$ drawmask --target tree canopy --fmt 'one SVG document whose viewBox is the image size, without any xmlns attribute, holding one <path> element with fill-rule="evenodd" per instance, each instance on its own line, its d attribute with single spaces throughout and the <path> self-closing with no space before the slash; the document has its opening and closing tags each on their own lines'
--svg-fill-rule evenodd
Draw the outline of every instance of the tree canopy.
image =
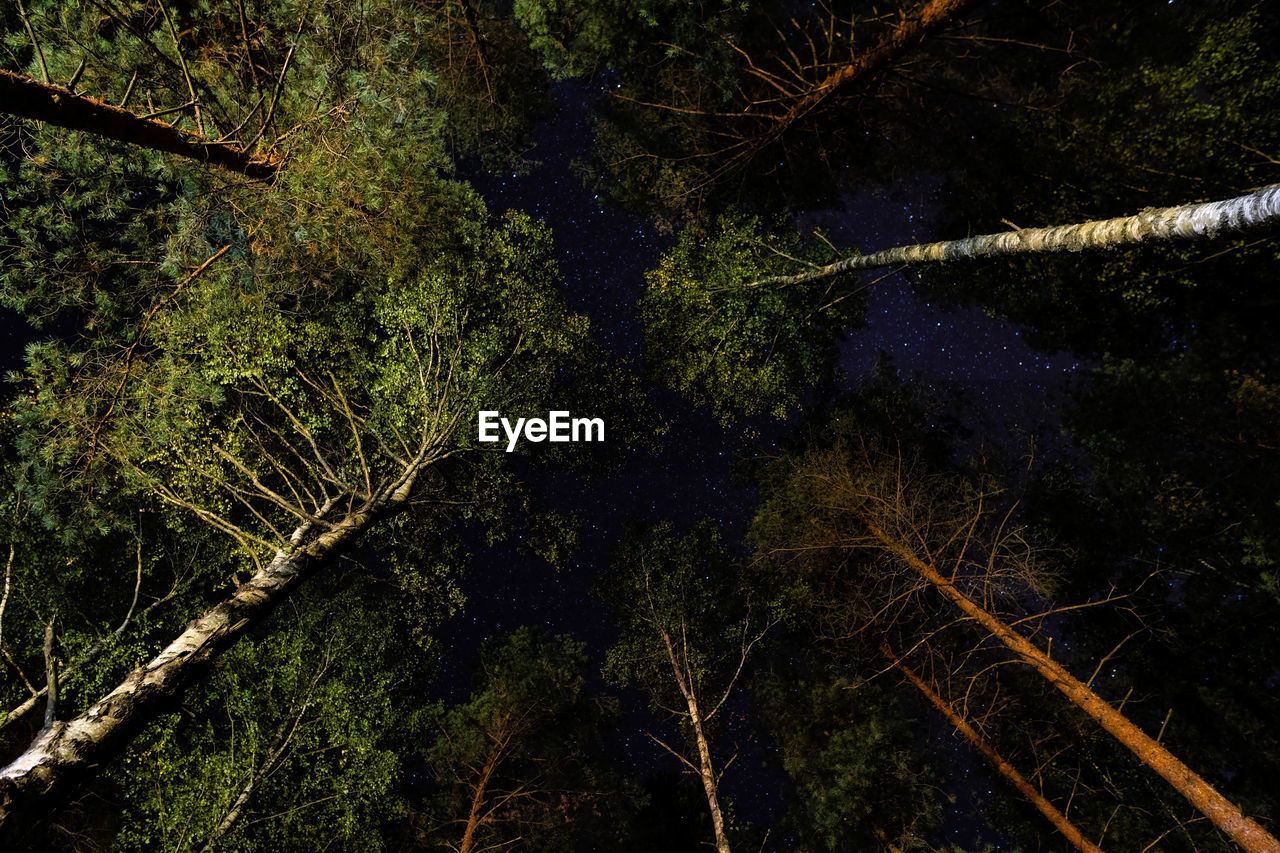
<svg viewBox="0 0 1280 853">
<path fill-rule="evenodd" d="M 7 850 L 757 851 L 1278 850 L 1280 530 L 1280 305 L 1274 291 L 1280 197 L 1280 16 L 1259 0 L 1101 2 L 586 0 L 16 0 L 0 9 L 0 315 L 8 326 L 0 417 L 0 848 Z M 504 441 L 487 440 L 481 414 L 508 425 Z"/>
</svg>

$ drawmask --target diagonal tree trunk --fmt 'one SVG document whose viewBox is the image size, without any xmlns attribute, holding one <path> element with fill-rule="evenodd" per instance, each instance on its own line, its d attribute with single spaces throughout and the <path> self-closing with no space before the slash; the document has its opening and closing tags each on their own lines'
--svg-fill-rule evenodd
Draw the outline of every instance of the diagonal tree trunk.
<svg viewBox="0 0 1280 853">
<path fill-rule="evenodd" d="M 133 670 L 119 685 L 72 721 L 47 724 L 24 753 L 0 771 L 0 832 L 8 838 L 55 806 L 123 746 L 138 729 L 157 716 L 217 655 L 266 618 L 296 587 L 350 547 L 365 530 L 402 508 L 411 496 L 417 476 L 436 456 L 426 450 L 408 464 L 400 478 L 379 492 L 367 505 L 350 513 L 328 530 L 303 543 L 311 529 L 309 522 L 295 530 L 288 545 L 280 549 L 270 563 L 230 596 L 196 620 L 151 661 Z"/>
<path fill-rule="evenodd" d="M 77 659 L 61 667 L 58 672 L 58 680 L 63 683 L 96 659 L 107 647 L 112 638 L 122 635 L 134 619 L 134 615 L 132 607 L 121 624 L 97 641 Z M 0 733 L 5 731 L 27 717 L 47 694 L 47 686 L 41 688 L 12 709 L 8 713 L 0 723 Z M 154 610 L 169 601 L 178 593 L 177 583 L 162 597 L 154 601 L 138 613 L 139 619 L 145 618 Z M 142 575 L 139 571 L 139 584 Z M 135 588 L 135 607 L 137 589 Z"/>
<path fill-rule="evenodd" d="M 62 86 L 39 82 L 29 77 L 0 69 L 0 112 L 45 122 L 208 163 L 255 178 L 271 180 L 278 170 L 278 163 L 244 149 L 223 143 L 209 141 L 162 121 L 140 117 L 127 110 L 96 99 L 76 94 Z"/>
<path fill-rule="evenodd" d="M 750 283 L 746 287 L 785 286 L 809 283 L 857 270 L 912 263 L 935 262 L 995 255 L 1070 252 L 1171 239 L 1202 239 L 1280 222 L 1280 184 L 1265 187 L 1232 199 L 1162 208 L 1150 208 L 1136 215 L 1060 226 L 1025 229 L 940 242 L 898 247 L 863 256 L 852 257 L 798 274 L 767 277 Z"/>
<path fill-rule="evenodd" d="M 308 708 L 316 685 L 323 676 L 325 667 L 321 667 L 313 681 L 305 699 L 297 713 L 286 718 L 280 725 L 264 760 L 251 774 L 234 801 L 200 849 L 200 853 L 211 853 L 217 843 L 236 823 L 259 786 L 273 771 L 288 747 Z"/>
<path fill-rule="evenodd" d="M 910 683 L 917 688 L 1014 788 L 1020 793 L 1081 853 L 1102 853 L 1101 849 L 1086 838 L 1075 825 L 1037 790 L 1011 765 L 944 699 L 933 690 L 914 671 L 901 661 L 887 648 L 882 647 L 882 651 Z"/>
<path fill-rule="evenodd" d="M 914 17 L 905 18 L 872 49 L 829 75 L 806 92 L 752 144 L 752 151 L 758 151 L 782 136 L 795 124 L 821 105 L 836 92 L 883 69 L 920 44 L 929 36 L 953 22 L 977 4 L 978 0 L 929 0 Z"/>
<path fill-rule="evenodd" d="M 1280 842 L 1170 752 L 1034 644 L 964 593 L 931 562 L 921 558 L 913 548 L 885 531 L 873 518 L 862 514 L 861 519 L 867 530 L 877 542 L 1041 675 L 1073 704 L 1090 717 L 1128 749 L 1145 765 L 1160 775 L 1239 846 L 1250 853 L 1280 853 Z"/>
</svg>

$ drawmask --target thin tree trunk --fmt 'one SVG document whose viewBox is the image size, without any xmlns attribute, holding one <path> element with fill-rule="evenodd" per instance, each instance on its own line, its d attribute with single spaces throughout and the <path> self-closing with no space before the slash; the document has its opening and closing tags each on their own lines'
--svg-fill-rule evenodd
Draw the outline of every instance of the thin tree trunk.
<svg viewBox="0 0 1280 853">
<path fill-rule="evenodd" d="M 757 151 L 780 137 L 791 127 L 819 106 L 838 90 L 883 69 L 920 44 L 930 35 L 954 21 L 976 4 L 979 0 L 931 0 L 922 7 L 917 15 L 903 20 L 872 49 L 826 77 L 807 92 L 753 144 L 752 150 Z"/>
<path fill-rule="evenodd" d="M 870 519 L 863 518 L 869 532 L 892 553 L 1045 678 L 1071 702 L 1102 726 L 1142 762 L 1160 775 L 1239 846 L 1251 853 L 1280 853 L 1280 842 L 1167 750 L 1036 646 L 966 595 L 931 564 L 923 560 L 909 547 L 887 534 Z"/>
<path fill-rule="evenodd" d="M 215 657 L 270 614 L 301 583 L 348 548 L 370 526 L 401 508 L 410 496 L 417 476 L 431 458 L 426 451 L 408 465 L 400 479 L 383 490 L 371 501 L 304 545 L 302 540 L 309 532 L 309 524 L 295 530 L 288 546 L 279 550 L 269 564 L 230 596 L 190 624 L 171 644 L 145 665 L 135 668 L 117 687 L 70 722 L 57 722 L 41 732 L 27 750 L 0 772 L 0 832 L 10 835 L 52 808 L 124 746 L 141 727 L 156 717 Z"/>
<path fill-rule="evenodd" d="M 698 775 L 703 784 L 713 825 L 717 853 L 732 853 L 725 829 L 723 816 L 718 800 L 717 782 L 709 745 L 703 727 L 703 722 L 691 675 L 680 663 L 669 634 L 664 630 L 659 631 L 664 642 L 678 687 L 686 703 L 699 755 Z M 682 757 L 686 764 L 693 765 Z"/>
<path fill-rule="evenodd" d="M 494 101 L 494 95 L 488 71 L 490 64 L 487 44 L 483 36 L 475 9 L 471 6 L 471 0 L 459 0 L 471 40 L 477 51 L 480 68 L 490 100 Z"/>
<path fill-rule="evenodd" d="M 851 271 L 902 264 L 943 261 L 996 255 L 1082 251 L 1157 240 L 1210 238 L 1219 234 L 1239 232 L 1280 221 L 1280 183 L 1227 200 L 1148 209 L 1132 216 L 1060 226 L 1026 229 L 941 242 L 898 247 L 863 256 L 852 257 L 794 275 L 769 277 L 750 283 L 747 287 L 796 285 L 825 279 Z"/>
<path fill-rule="evenodd" d="M 76 94 L 64 87 L 41 82 L 25 76 L 0 69 L 0 112 L 40 121 L 117 140 L 211 164 L 255 178 L 272 179 L 279 165 L 263 156 L 223 143 L 209 141 L 160 120 L 140 117 L 127 110 L 96 99 Z"/>
<path fill-rule="evenodd" d="M 221 838 L 227 833 L 240 817 L 257 788 L 271 771 L 285 750 L 292 734 L 306 709 L 306 704 L 303 709 L 292 721 L 286 719 L 278 729 L 274 742 L 262 764 L 256 768 L 242 788 L 228 810 L 200 849 L 201 853 L 210 853 Z"/>
<path fill-rule="evenodd" d="M 934 691 L 910 668 L 899 660 L 886 648 L 882 648 L 882 652 L 889 657 L 893 664 L 947 719 L 987 760 L 1004 777 L 1078 850 L 1084 853 L 1102 853 L 1101 849 L 1086 838 L 1073 823 L 1038 791 L 1011 765 L 944 699 Z"/>
<path fill-rule="evenodd" d="M 718 800 L 717 784 L 708 741 L 705 736 L 696 698 L 690 692 L 686 697 L 700 760 L 700 777 L 703 784 L 713 824 L 717 853 L 731 853 L 730 845 L 725 831 L 724 820 Z"/>
</svg>

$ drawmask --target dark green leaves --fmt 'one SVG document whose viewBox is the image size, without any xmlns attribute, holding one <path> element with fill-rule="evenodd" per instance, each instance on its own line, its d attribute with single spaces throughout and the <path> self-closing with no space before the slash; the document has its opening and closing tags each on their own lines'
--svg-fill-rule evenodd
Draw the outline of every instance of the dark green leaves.
<svg viewBox="0 0 1280 853">
<path fill-rule="evenodd" d="M 679 242 L 648 275 L 648 285 L 642 304 L 649 364 L 656 378 L 704 403 L 725 421 L 736 414 L 767 414 L 781 418 L 796 408 L 806 391 L 826 385 L 836 373 L 836 342 L 842 333 L 860 322 L 863 302 L 846 280 L 787 287 L 751 286 L 760 277 L 798 271 L 822 257 L 822 250 L 794 235 L 777 235 L 764 230 L 757 219 L 725 216 L 707 228 L 693 226 L 682 232 Z"/>
</svg>

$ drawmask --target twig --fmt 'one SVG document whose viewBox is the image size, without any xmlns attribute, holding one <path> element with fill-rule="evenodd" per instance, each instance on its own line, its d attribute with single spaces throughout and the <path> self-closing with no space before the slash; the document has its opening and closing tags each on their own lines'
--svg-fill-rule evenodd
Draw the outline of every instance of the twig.
<svg viewBox="0 0 1280 853">
<path fill-rule="evenodd" d="M 50 81 L 50 78 L 42 49 L 37 39 L 28 17 L 22 0 L 16 0 L 17 6 L 25 28 L 31 41 L 40 66 L 43 80 L 47 85 Z"/>
<path fill-rule="evenodd" d="M 50 728 L 56 719 L 56 707 L 58 695 L 58 675 L 53 650 L 55 632 L 56 614 L 46 626 L 43 651 L 46 671 L 47 696 L 44 720 L 44 728 Z"/>
</svg>

